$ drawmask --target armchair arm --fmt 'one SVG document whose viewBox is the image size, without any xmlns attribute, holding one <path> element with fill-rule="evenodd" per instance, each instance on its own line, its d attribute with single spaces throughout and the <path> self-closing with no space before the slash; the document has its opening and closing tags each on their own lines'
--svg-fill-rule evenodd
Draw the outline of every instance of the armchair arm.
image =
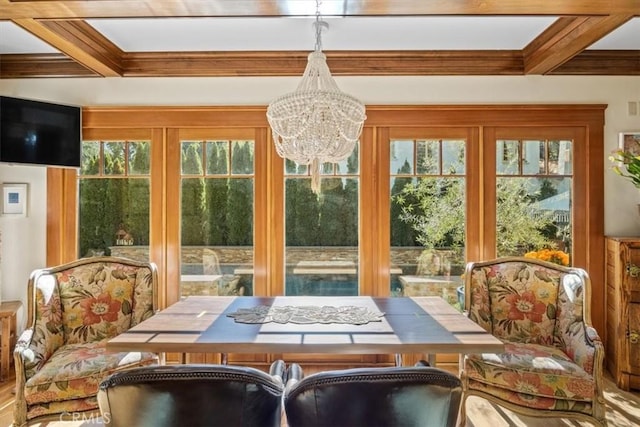
<svg viewBox="0 0 640 427">
<path fill-rule="evenodd" d="M 599 374 L 602 369 L 602 361 L 604 357 L 604 349 L 603 344 L 596 330 L 592 327 L 582 322 L 577 322 L 563 332 L 562 337 L 565 352 L 573 361 L 584 369 L 588 373 L 592 375 Z"/>
<path fill-rule="evenodd" d="M 51 355 L 60 344 L 55 340 L 37 339 L 38 335 L 33 327 L 24 330 L 17 340 L 14 350 L 14 357 L 16 372 L 16 382 L 20 381 L 20 377 L 25 381 L 32 377 L 35 372 L 48 360 Z"/>
<path fill-rule="evenodd" d="M 20 384 L 24 385 L 26 381 L 27 377 L 25 366 L 32 366 L 36 356 L 34 352 L 29 350 L 29 345 L 33 335 L 33 329 L 29 328 L 29 329 L 24 330 L 17 340 L 14 349 L 14 361 L 15 365 L 17 389 L 21 389 Z"/>
</svg>

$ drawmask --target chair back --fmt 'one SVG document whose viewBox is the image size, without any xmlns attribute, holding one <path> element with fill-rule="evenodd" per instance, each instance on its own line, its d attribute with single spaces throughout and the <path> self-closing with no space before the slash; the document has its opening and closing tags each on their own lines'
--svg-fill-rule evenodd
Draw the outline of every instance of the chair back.
<svg viewBox="0 0 640 427">
<path fill-rule="evenodd" d="M 565 348 L 566 335 L 576 323 L 590 323 L 589 299 L 590 281 L 588 275 L 582 268 L 566 267 L 536 259 L 521 257 L 504 257 L 489 261 L 468 263 L 465 274 L 465 308 L 470 318 L 496 337 L 511 342 L 530 343 Z"/>
<path fill-rule="evenodd" d="M 65 344 L 79 344 L 112 338 L 153 315 L 157 307 L 157 268 L 154 263 L 138 261 L 119 257 L 100 256 L 79 259 L 71 262 L 52 267 L 33 270 L 28 281 L 28 314 L 27 327 L 33 329 L 32 345 L 37 348 L 31 360 L 26 363 L 27 378 L 31 377 L 37 368 L 61 346 Z"/>
<path fill-rule="evenodd" d="M 253 368 L 222 365 L 176 365 L 151 366 L 124 371 L 111 375 L 101 383 L 97 397 L 105 427 L 171 427 L 176 426 L 205 427 L 250 427 L 255 426 L 280 427 L 281 420 L 282 378 Z"/>
<path fill-rule="evenodd" d="M 460 379 L 445 371 L 431 367 L 391 367 L 389 368 L 358 368 L 343 370 L 326 371 L 310 375 L 286 387 L 284 401 L 288 427 L 370 426 L 385 427 L 452 427 L 456 425 L 462 392 Z"/>
</svg>

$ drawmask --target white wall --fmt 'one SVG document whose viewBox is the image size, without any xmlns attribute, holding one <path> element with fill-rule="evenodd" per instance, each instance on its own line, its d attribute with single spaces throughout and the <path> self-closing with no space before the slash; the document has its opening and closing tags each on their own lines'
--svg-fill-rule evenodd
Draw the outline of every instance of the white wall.
<svg viewBox="0 0 640 427">
<path fill-rule="evenodd" d="M 0 251 L 0 298 L 5 301 L 12 300 L 23 300 L 23 308 L 26 306 L 27 283 L 30 272 L 45 265 L 46 257 L 46 168 L 34 166 L 0 165 L 0 183 L 28 183 L 27 217 L 16 217 L 0 216 L 0 232 L 2 240 Z M 23 309 L 18 315 L 19 327 L 24 324 L 27 310 Z"/>
<path fill-rule="evenodd" d="M 606 104 L 605 121 L 605 154 L 617 147 L 618 133 L 622 131 L 640 130 L 640 116 L 627 116 L 627 101 L 640 102 L 640 77 L 543 76 L 485 77 L 444 77 L 344 77 L 336 79 L 342 90 L 359 98 L 368 105 L 401 104 L 502 104 L 506 103 L 529 104 L 549 103 L 566 104 Z M 270 78 L 130 78 L 32 79 L 0 80 L 0 94 L 87 106 L 110 105 L 267 105 L 271 99 L 294 90 L 300 79 L 296 77 Z M 45 198 L 46 176 L 44 168 L 0 165 L 0 182 L 26 182 L 30 184 L 30 216 L 23 219 L 2 219 L 1 295 L 3 299 L 24 299 L 26 295 L 26 281 L 31 269 L 45 265 Z M 640 217 L 636 205 L 640 200 L 640 191 L 610 171 L 608 161 L 605 156 L 605 235 L 640 235 Z"/>
</svg>

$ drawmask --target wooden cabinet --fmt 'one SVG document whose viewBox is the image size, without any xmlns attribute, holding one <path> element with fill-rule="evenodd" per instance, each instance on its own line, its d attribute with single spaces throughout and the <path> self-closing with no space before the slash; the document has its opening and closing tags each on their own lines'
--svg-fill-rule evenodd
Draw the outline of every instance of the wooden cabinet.
<svg viewBox="0 0 640 427">
<path fill-rule="evenodd" d="M 6 381 L 10 376 L 10 367 L 13 361 L 13 350 L 17 339 L 16 334 L 17 312 L 22 306 L 21 301 L 8 301 L 0 303 L 0 381 Z"/>
<path fill-rule="evenodd" d="M 612 375 L 618 387 L 625 390 L 634 389 L 640 389 L 640 237 L 635 238 L 627 237 L 611 237 L 607 239 L 606 302 L 606 323 L 605 342 L 606 354 L 605 359 L 606 367 Z"/>
</svg>

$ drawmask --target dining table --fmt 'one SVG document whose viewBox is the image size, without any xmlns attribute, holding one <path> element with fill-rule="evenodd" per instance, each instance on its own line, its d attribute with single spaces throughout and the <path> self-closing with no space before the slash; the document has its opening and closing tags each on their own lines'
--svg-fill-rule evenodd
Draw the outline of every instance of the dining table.
<svg viewBox="0 0 640 427">
<path fill-rule="evenodd" d="M 494 353 L 504 351 L 503 343 L 439 297 L 383 297 L 361 296 L 346 297 L 312 296 L 188 296 L 162 310 L 107 342 L 108 350 L 195 353 L 324 353 L 347 354 L 457 353 L 461 354 L 485 352 Z"/>
</svg>

